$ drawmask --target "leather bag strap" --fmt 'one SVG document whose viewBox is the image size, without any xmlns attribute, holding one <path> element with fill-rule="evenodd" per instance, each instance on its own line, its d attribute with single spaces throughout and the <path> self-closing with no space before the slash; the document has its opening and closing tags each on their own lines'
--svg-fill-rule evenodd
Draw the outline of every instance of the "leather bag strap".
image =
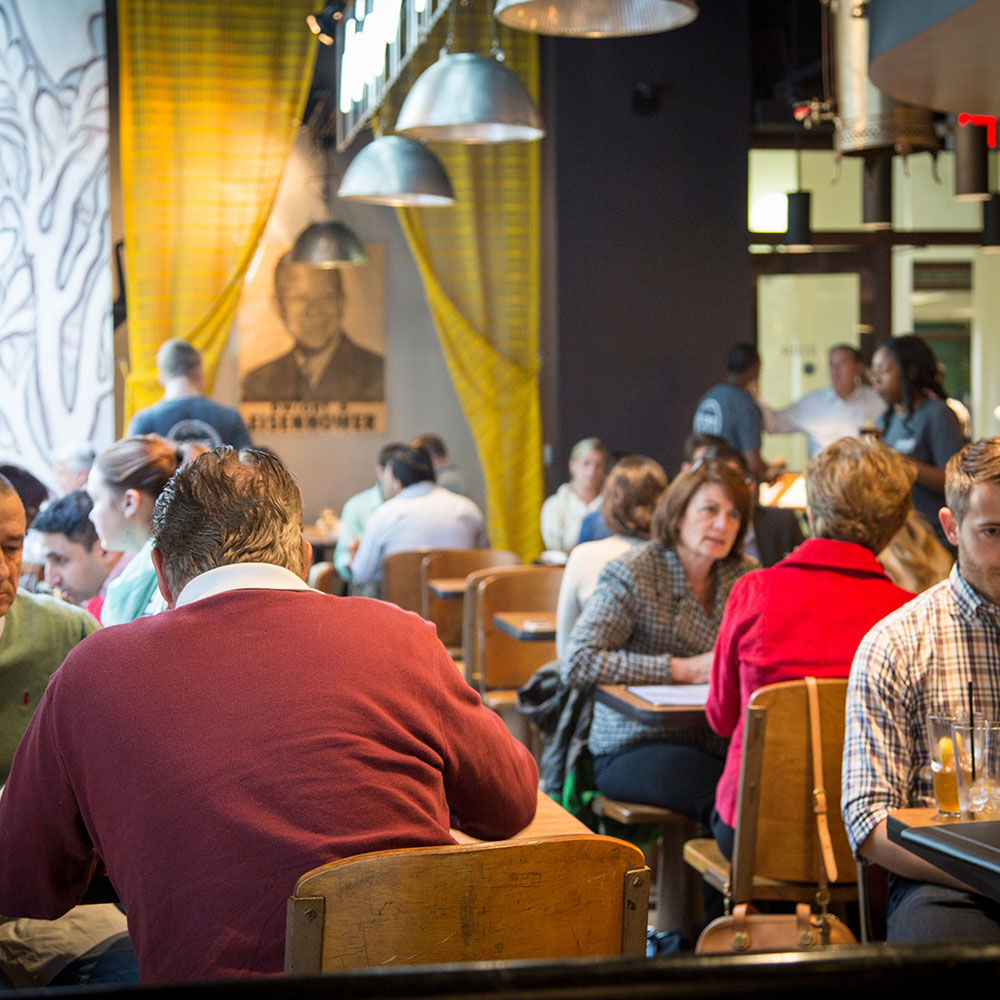
<svg viewBox="0 0 1000 1000">
<path fill-rule="evenodd" d="M 838 873 L 828 821 L 828 810 L 822 763 L 822 735 L 817 682 L 815 677 L 805 677 L 811 745 L 811 754 L 813 774 L 813 806 L 820 852 L 820 889 L 825 892 L 829 881 L 837 881 Z"/>
</svg>

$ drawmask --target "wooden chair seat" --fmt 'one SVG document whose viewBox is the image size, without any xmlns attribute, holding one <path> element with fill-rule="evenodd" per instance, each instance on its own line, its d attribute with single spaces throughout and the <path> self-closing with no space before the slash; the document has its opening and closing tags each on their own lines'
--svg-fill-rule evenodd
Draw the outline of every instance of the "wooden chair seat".
<svg viewBox="0 0 1000 1000">
<path fill-rule="evenodd" d="M 429 550 L 428 548 L 388 554 L 383 561 L 379 592 L 381 599 L 395 604 L 405 610 L 421 613 L 422 609 L 420 575 L 422 560 Z"/>
<path fill-rule="evenodd" d="M 308 872 L 297 883 L 287 909 L 285 973 L 302 975 L 351 968 L 485 961 L 595 957 L 644 953 L 649 881 L 649 872 L 637 847 L 613 838 L 583 835 L 380 851 L 340 860 Z"/>
<path fill-rule="evenodd" d="M 706 884 L 723 894 L 731 876 L 731 863 L 723 856 L 714 839 L 699 838 L 685 842 L 683 852 L 684 861 L 701 875 Z M 768 878 L 764 876 L 755 876 L 753 882 L 753 898 L 760 900 L 808 901 L 811 893 L 815 893 L 815 883 L 790 882 Z M 857 899 L 857 888 L 854 884 L 838 885 L 829 886 L 831 900 L 845 902 Z"/>
<path fill-rule="evenodd" d="M 652 824 L 660 827 L 655 851 L 647 856 L 647 863 L 653 871 L 655 880 L 653 922 L 657 931 L 681 930 L 692 939 L 702 919 L 702 905 L 697 879 L 691 878 L 682 858 L 682 851 L 686 841 L 695 831 L 695 823 L 683 814 L 658 806 L 613 799 L 602 795 L 596 795 L 590 802 L 590 808 L 600 820 L 609 819 L 627 826 Z"/>
</svg>

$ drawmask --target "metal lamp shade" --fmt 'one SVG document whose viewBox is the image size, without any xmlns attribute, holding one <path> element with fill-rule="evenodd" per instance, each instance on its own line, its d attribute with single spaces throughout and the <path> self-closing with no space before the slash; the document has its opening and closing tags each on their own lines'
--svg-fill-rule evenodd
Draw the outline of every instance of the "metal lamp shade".
<svg viewBox="0 0 1000 1000">
<path fill-rule="evenodd" d="M 460 52 L 443 55 L 416 80 L 402 105 L 396 123 L 396 132 L 409 137 L 469 143 L 489 143 L 538 140 L 544 136 L 544 129 L 539 112 L 524 85 L 516 74 L 494 58 L 468 52 Z"/>
<path fill-rule="evenodd" d="M 698 8 L 694 0 L 498 0 L 494 13 L 496 18 L 509 27 L 545 35 L 591 38 L 635 36 L 661 32 L 681 27 L 698 17 Z"/>
<path fill-rule="evenodd" d="M 328 221 L 309 224 L 294 242 L 289 258 L 291 263 L 308 265 L 319 268 L 334 268 L 367 263 L 368 258 L 360 241 L 354 232 L 344 224 L 334 221 Z"/>
<path fill-rule="evenodd" d="M 377 137 L 360 151 L 347 168 L 338 192 L 340 198 L 381 205 L 428 207 L 453 205 L 455 201 L 453 191 L 447 174 L 439 159 L 423 144 L 415 140 L 395 135 Z"/>
</svg>

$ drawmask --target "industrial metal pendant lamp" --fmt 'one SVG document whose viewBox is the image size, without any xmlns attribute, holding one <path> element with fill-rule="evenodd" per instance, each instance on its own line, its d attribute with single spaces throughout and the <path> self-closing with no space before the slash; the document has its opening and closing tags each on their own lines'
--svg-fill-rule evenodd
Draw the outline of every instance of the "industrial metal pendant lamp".
<svg viewBox="0 0 1000 1000">
<path fill-rule="evenodd" d="M 438 158 L 422 142 L 397 135 L 385 135 L 377 137 L 357 154 L 346 170 L 338 191 L 339 198 L 380 205 L 423 207 L 449 206 L 455 203 L 454 193 L 445 169 Z"/>
<path fill-rule="evenodd" d="M 570 37 L 591 38 L 636 36 L 657 33 L 679 28 L 693 21 L 698 15 L 698 8 L 694 0 L 498 0 L 494 13 L 498 20 L 509 27 L 539 34 Z"/>
<path fill-rule="evenodd" d="M 356 234 L 349 227 L 338 221 L 331 220 L 309 224 L 296 239 L 291 249 L 289 259 L 291 263 L 307 265 L 318 268 L 327 269 L 364 264 L 368 259 L 362 244 Z"/>
<path fill-rule="evenodd" d="M 514 72 L 505 66 L 493 17 L 489 16 L 492 44 L 490 55 L 482 55 L 472 52 L 450 52 L 454 39 L 455 14 L 458 3 L 452 3 L 447 40 L 437 61 L 421 74 L 408 93 L 400 109 L 396 124 L 396 133 L 415 139 L 427 139 L 475 144 L 539 140 L 545 135 L 540 114 L 524 84 Z"/>
</svg>

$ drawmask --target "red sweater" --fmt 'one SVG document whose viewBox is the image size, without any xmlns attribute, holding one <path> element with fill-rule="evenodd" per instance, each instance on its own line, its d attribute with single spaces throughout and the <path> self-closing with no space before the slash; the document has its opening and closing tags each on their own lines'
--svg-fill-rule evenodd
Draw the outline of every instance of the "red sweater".
<svg viewBox="0 0 1000 1000">
<path fill-rule="evenodd" d="M 373 850 L 451 843 L 450 823 L 482 838 L 504 838 L 523 828 L 535 813 L 537 774 L 533 759 L 463 680 L 427 622 L 380 601 L 334 598 L 308 591 L 240 590 L 96 633 L 77 647 L 54 676 L 17 753 L 0 809 L 0 914 L 54 918 L 79 901 L 88 883 L 95 853 L 101 857 L 125 907 L 144 982 L 281 972 L 286 901 L 299 875 L 328 861 Z"/>
<path fill-rule="evenodd" d="M 723 774 L 716 789 L 716 809 L 724 822 L 735 827 L 743 725 L 746 706 L 753 692 L 769 684 L 806 677 L 848 677 L 855 650 L 872 625 L 914 596 L 891 582 L 869 550 L 856 544 L 825 539 L 809 539 L 773 567 L 742 576 L 732 588 L 717 638 L 706 713 L 712 728 L 722 736 L 732 736 Z"/>
</svg>

